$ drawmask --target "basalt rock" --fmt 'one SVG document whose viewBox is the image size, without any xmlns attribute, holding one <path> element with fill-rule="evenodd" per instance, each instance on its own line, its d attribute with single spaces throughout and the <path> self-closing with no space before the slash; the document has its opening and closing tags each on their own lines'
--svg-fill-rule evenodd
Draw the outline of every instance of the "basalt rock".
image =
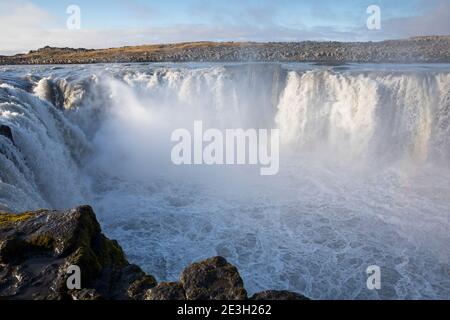
<svg viewBox="0 0 450 320">
<path fill-rule="evenodd" d="M 247 293 L 244 287 L 243 282 L 236 268 L 230 264 L 222 257 L 214 257 L 204 261 L 192 264 L 183 271 L 180 277 L 180 282 L 186 293 L 187 300 L 241 300 L 246 299 Z"/>
<path fill-rule="evenodd" d="M 214 257 L 203 261 L 195 263 L 187 267 L 182 273 L 180 277 L 180 282 L 161 283 L 157 286 L 149 290 L 145 296 L 145 300 L 243 300 L 247 299 L 247 293 L 243 286 L 243 282 L 236 268 L 230 264 L 222 257 Z M 268 290 L 254 294 L 249 300 L 309 300 L 309 298 L 295 292 L 285 291 Z"/>
<path fill-rule="evenodd" d="M 17 215 L 4 213 L 0 215 L 0 298 L 16 299 L 130 299 L 140 295 L 132 289 L 135 284 L 143 281 L 148 284 L 148 276 L 138 267 L 128 263 L 121 248 L 116 241 L 107 239 L 101 232 L 100 227 L 92 210 L 89 206 L 83 206 L 72 210 L 64 211 L 52 211 L 44 210 L 24 213 Z M 69 266 L 79 266 L 81 273 L 81 285 L 82 291 L 68 289 L 67 284 Z M 136 286 L 145 292 L 150 286 Z"/>
<path fill-rule="evenodd" d="M 131 300 L 240 300 L 247 299 L 247 293 L 237 269 L 221 257 L 216 257 L 192 264 L 183 271 L 178 282 L 163 282 L 158 284 L 154 277 L 145 273 L 137 266 L 129 263 L 118 243 L 105 237 L 102 233 L 99 224 L 91 207 L 82 206 L 71 210 L 61 211 L 42 210 L 20 214 L 0 213 L 0 299 L 102 300 L 100 299 Z M 299 299 L 305 297 L 286 291 L 268 291 L 253 296 L 252 299 Z M 79 267 L 81 284 L 80 288 L 68 288 L 67 283 L 74 274 L 69 272 L 73 266 Z"/>
<path fill-rule="evenodd" d="M 268 290 L 269 291 L 265 291 L 254 294 L 250 299 L 251 300 L 308 300 L 310 299 L 300 294 L 288 291 L 284 291 Z"/>
<path fill-rule="evenodd" d="M 162 282 L 155 287 L 147 291 L 145 296 L 145 300 L 186 300 L 186 297 L 184 289 L 179 283 L 175 282 Z"/>
</svg>

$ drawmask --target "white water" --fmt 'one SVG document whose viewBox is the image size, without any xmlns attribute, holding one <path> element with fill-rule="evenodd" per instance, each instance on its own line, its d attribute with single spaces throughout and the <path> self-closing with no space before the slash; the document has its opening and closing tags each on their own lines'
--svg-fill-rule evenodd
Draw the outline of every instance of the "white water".
<svg viewBox="0 0 450 320">
<path fill-rule="evenodd" d="M 12 127 L 15 145 L 0 134 L 0 208 L 16 212 L 41 207 L 64 208 L 84 203 L 92 204 L 107 235 L 120 241 L 130 259 L 161 280 L 175 280 L 184 266 L 193 261 L 219 254 L 238 266 L 249 292 L 267 289 L 287 289 L 301 292 L 314 298 L 450 298 L 450 84 L 450 67 L 446 65 L 418 66 L 356 66 L 332 69 L 300 65 L 113 65 L 58 67 L 4 67 L 0 72 L 0 123 Z M 273 177 L 259 177 L 259 167 L 174 167 L 170 161 L 170 132 L 179 127 L 192 128 L 193 120 L 203 120 L 205 126 L 223 128 L 280 128 L 282 141 L 280 173 Z M 375 292 L 366 289 L 366 267 L 374 264 L 382 267 L 382 290 Z"/>
</svg>

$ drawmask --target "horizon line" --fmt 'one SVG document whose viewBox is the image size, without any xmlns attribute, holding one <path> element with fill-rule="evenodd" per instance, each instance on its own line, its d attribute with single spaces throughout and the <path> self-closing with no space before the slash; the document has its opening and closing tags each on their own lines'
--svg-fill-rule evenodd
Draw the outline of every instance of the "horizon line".
<svg viewBox="0 0 450 320">
<path fill-rule="evenodd" d="M 450 34 L 446 35 L 426 35 L 414 36 L 403 38 L 397 38 L 378 40 L 355 41 L 323 40 L 310 40 L 288 41 L 258 41 L 246 40 L 248 41 L 236 40 L 221 41 L 213 40 L 204 40 L 190 41 L 172 42 L 150 43 L 132 45 L 98 48 L 77 47 L 57 46 L 52 46 L 48 45 L 35 49 L 29 49 L 28 52 L 18 53 L 8 55 L 0 54 L 3 57 L 12 57 L 34 53 L 44 49 L 59 49 L 80 50 L 97 51 L 117 49 L 135 48 L 140 47 L 168 46 L 175 45 L 198 44 L 206 43 L 213 44 L 262 44 L 260 45 L 269 44 L 287 44 L 306 43 L 310 42 L 317 43 L 340 43 L 344 44 L 351 43 L 376 43 L 398 41 L 416 40 L 428 38 L 446 38 L 450 37 Z"/>
</svg>

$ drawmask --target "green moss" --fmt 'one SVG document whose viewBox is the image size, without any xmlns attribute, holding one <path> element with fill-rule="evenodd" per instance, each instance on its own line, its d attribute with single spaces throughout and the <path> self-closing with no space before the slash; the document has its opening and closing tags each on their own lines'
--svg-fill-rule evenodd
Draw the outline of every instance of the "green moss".
<svg viewBox="0 0 450 320">
<path fill-rule="evenodd" d="M 40 248 L 44 249 L 53 250 L 55 241 L 51 236 L 44 234 L 43 234 L 35 237 L 30 240 L 29 243 L 31 246 Z"/>
<path fill-rule="evenodd" d="M 44 254 L 47 255 L 52 253 L 54 249 L 54 239 L 47 235 L 40 235 L 30 239 L 25 239 L 19 236 L 8 240 L 4 242 L 1 251 L 1 255 L 0 260 L 5 263 L 14 262 L 18 263 L 32 256 L 36 255 L 40 255 Z"/>
<path fill-rule="evenodd" d="M 92 286 L 104 269 L 121 266 L 126 266 L 127 262 L 120 247 L 116 246 L 114 242 L 102 237 L 99 241 L 99 246 L 95 247 L 92 245 L 87 245 L 81 244 L 70 258 L 70 263 L 77 265 L 83 270 L 82 286 L 87 287 Z"/>
<path fill-rule="evenodd" d="M 102 242 L 102 247 L 99 252 L 98 259 L 100 264 L 105 265 L 109 265 L 114 264 L 123 266 L 127 264 L 124 253 L 119 244 L 115 241 L 104 238 Z"/>
<path fill-rule="evenodd" d="M 83 276 L 82 280 L 83 282 L 82 286 L 88 286 L 92 285 L 94 280 L 102 270 L 102 266 L 100 265 L 94 252 L 88 247 L 80 247 L 74 254 L 70 259 L 71 263 L 79 266 L 83 271 Z"/>
<path fill-rule="evenodd" d="M 68 247 L 76 250 L 70 259 L 72 264 L 78 265 L 83 271 L 83 286 L 90 286 L 97 277 L 102 273 L 105 268 L 121 266 L 126 266 L 127 264 L 124 254 L 117 242 L 108 239 L 101 234 L 100 226 L 96 220 L 94 215 L 89 212 L 85 212 L 80 217 L 79 223 L 73 238 L 69 241 L 72 243 Z"/>
<path fill-rule="evenodd" d="M 100 226 L 96 220 L 94 215 L 89 212 L 81 215 L 78 228 L 73 239 L 73 246 L 82 249 L 80 253 L 86 255 L 83 259 L 91 260 L 88 262 L 96 269 L 102 270 L 101 269 L 106 266 L 118 265 L 123 266 L 127 264 L 124 253 L 119 245 L 116 241 L 110 240 L 105 237 L 101 234 Z"/>
<path fill-rule="evenodd" d="M 4 213 L 0 213 L 0 227 L 9 225 L 20 222 L 25 221 L 33 217 L 35 213 L 31 212 L 23 212 L 25 213 L 18 214 Z"/>
</svg>

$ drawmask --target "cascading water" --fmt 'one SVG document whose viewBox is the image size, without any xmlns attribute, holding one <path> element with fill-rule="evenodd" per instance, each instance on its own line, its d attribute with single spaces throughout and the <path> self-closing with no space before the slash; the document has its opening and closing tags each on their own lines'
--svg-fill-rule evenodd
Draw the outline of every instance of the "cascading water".
<svg viewBox="0 0 450 320">
<path fill-rule="evenodd" d="M 363 159 L 376 159 L 388 157 L 392 160 L 404 158 L 415 161 L 424 161 L 430 158 L 439 157 L 446 163 L 449 158 L 449 134 L 448 127 L 449 119 L 448 108 L 450 75 L 422 73 L 398 74 L 374 73 L 349 75 L 330 72 L 309 72 L 301 74 L 292 71 L 288 76 L 287 86 L 280 102 L 277 120 L 285 143 L 305 148 L 315 149 L 324 147 L 340 156 Z"/>
<path fill-rule="evenodd" d="M 250 292 L 272 288 L 299 291 L 313 298 L 450 298 L 450 166 L 450 67 L 446 65 L 410 66 L 351 66 L 347 68 L 328 68 L 305 65 L 248 64 L 236 65 L 179 64 L 155 65 L 136 64 L 57 67 L 5 67 L 0 70 L 0 124 L 11 129 L 12 139 L 0 133 L 0 209 L 15 212 L 43 207 L 64 208 L 86 203 L 93 205 L 108 236 L 119 240 L 130 259 L 161 280 L 175 280 L 184 266 L 192 261 L 221 254 L 238 266 Z M 282 146 L 279 175 L 262 178 L 254 167 L 175 166 L 170 162 L 171 132 L 178 128 L 192 128 L 194 120 L 203 120 L 204 126 L 218 128 L 280 128 Z M 366 267 L 378 264 L 382 269 L 382 291 L 369 291 L 366 287 Z"/>
</svg>

